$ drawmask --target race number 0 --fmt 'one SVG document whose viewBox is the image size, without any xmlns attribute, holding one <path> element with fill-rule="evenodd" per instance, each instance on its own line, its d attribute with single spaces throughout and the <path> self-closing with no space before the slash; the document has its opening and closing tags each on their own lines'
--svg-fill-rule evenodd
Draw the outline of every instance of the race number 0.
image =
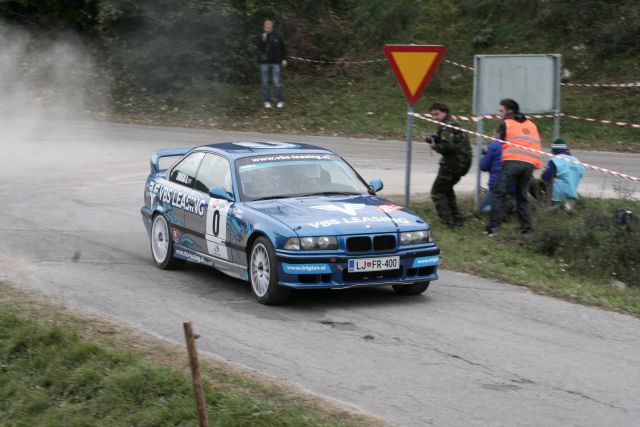
<svg viewBox="0 0 640 427">
<path fill-rule="evenodd" d="M 212 198 L 209 202 L 207 209 L 206 228 L 206 233 L 207 249 L 210 255 L 228 260 L 228 255 L 226 243 L 227 231 L 227 215 L 231 205 L 230 201 Z M 221 220 L 224 223 L 220 224 Z"/>
<path fill-rule="evenodd" d="M 220 212 L 219 210 L 215 210 L 213 214 L 213 225 L 212 223 L 213 231 L 213 235 L 218 238 L 220 223 Z"/>
</svg>

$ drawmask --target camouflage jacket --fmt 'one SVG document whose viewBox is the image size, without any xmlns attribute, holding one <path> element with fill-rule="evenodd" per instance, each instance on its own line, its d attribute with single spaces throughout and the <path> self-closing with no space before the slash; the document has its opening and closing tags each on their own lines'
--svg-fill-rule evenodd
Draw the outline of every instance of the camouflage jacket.
<svg viewBox="0 0 640 427">
<path fill-rule="evenodd" d="M 466 173 L 469 169 L 472 159 L 472 149 L 469 141 L 468 134 L 442 125 L 437 128 L 437 136 L 434 150 L 442 155 L 440 163 L 440 167 L 453 171 L 462 173 Z M 460 124 L 450 116 L 447 116 L 443 122 L 460 128 Z"/>
</svg>

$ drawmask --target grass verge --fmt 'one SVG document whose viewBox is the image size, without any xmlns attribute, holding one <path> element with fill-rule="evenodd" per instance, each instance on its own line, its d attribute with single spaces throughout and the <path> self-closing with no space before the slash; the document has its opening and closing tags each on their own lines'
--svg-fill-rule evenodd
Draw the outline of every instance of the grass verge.
<svg viewBox="0 0 640 427">
<path fill-rule="evenodd" d="M 609 258 L 618 257 L 615 253 L 616 247 L 626 251 L 626 243 L 636 243 L 638 232 L 629 235 L 630 240 L 613 242 L 603 234 L 592 234 L 596 241 L 588 243 L 575 239 L 576 230 L 605 234 L 605 231 L 594 230 L 593 217 L 604 218 L 612 226 L 606 228 L 623 239 L 627 233 L 613 223 L 614 210 L 624 207 L 640 213 L 640 202 L 620 200 L 582 199 L 574 212 L 570 216 L 563 212 L 551 211 L 538 207 L 533 214 L 536 231 L 533 236 L 525 237 L 520 235 L 516 217 L 512 217 L 503 227 L 500 235 L 490 237 L 483 235 L 486 218 L 474 216 L 469 217 L 464 228 L 452 230 L 440 225 L 433 203 L 417 203 L 411 206 L 417 212 L 434 223 L 434 238 L 442 250 L 441 258 L 442 267 L 525 286 L 537 292 L 584 304 L 592 305 L 629 314 L 640 317 L 640 283 L 631 279 L 623 286 L 618 279 L 615 266 L 609 263 L 598 263 L 593 257 L 606 262 Z M 561 233 L 566 244 L 552 255 L 539 249 L 550 234 Z M 625 267 L 635 275 L 640 258 L 637 252 L 628 253 L 631 265 Z M 469 212 L 473 210 L 473 201 L 467 197 L 460 200 L 462 210 Z"/>
<path fill-rule="evenodd" d="M 364 137 L 383 139 L 403 139 L 406 125 L 406 101 L 387 63 L 355 67 L 365 67 L 342 75 L 330 68 L 319 70 L 320 75 L 308 76 L 300 74 L 285 75 L 284 86 L 286 101 L 285 109 L 263 109 L 258 85 L 219 85 L 207 91 L 162 96 L 136 92 L 135 88 L 116 90 L 112 102 L 114 111 L 107 119 L 143 124 L 179 126 L 293 134 L 309 134 L 333 136 Z M 636 116 L 627 114 L 640 108 L 640 89 L 598 89 L 572 88 L 563 90 L 562 108 L 565 112 L 581 116 L 617 119 L 624 122 L 638 122 Z M 562 136 L 572 148 L 628 152 L 640 152 L 640 130 L 593 123 L 566 118 L 561 121 Z M 455 114 L 470 114 L 472 98 L 472 74 L 444 63 L 414 109 L 419 112 L 426 112 L 430 104 L 437 101 L 447 103 Z M 546 150 L 552 139 L 552 119 L 536 119 Z M 415 119 L 415 139 L 434 133 L 436 127 L 430 123 Z M 485 134 L 490 135 L 499 122 L 492 119 L 485 124 Z M 462 126 L 475 130 L 475 125 L 462 121 Z"/>
<path fill-rule="evenodd" d="M 196 426 L 195 405 L 185 350 L 158 340 L 141 335 L 112 323 L 78 314 L 34 298 L 0 284 L 0 426 L 183 426 Z M 360 426 L 383 425 L 379 420 L 342 409 L 318 398 L 289 389 L 258 376 L 201 356 L 202 370 L 210 421 L 213 426 L 309 426 Z"/>
</svg>

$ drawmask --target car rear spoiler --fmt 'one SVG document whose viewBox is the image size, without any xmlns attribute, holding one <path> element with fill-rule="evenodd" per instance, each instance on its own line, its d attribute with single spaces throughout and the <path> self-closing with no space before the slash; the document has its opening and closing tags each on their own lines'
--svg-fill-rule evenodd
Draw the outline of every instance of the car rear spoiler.
<svg viewBox="0 0 640 427">
<path fill-rule="evenodd" d="M 184 147 L 186 148 L 164 149 L 154 151 L 151 157 L 150 161 L 151 173 L 156 173 L 160 171 L 159 164 L 160 159 L 164 157 L 171 157 L 182 156 L 192 151 L 194 147 Z"/>
</svg>

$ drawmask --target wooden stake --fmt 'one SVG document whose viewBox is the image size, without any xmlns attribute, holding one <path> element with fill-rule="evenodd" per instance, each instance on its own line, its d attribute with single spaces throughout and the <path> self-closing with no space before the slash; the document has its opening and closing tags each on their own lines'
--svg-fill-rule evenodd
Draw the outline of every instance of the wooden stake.
<svg viewBox="0 0 640 427">
<path fill-rule="evenodd" d="M 196 400 L 198 415 L 198 423 L 199 427 L 209 427 L 208 417 L 206 407 L 200 372 L 197 352 L 195 342 L 195 337 L 193 333 L 192 323 L 191 321 L 183 323 L 184 330 L 191 369 L 192 374 L 194 391 Z"/>
</svg>

